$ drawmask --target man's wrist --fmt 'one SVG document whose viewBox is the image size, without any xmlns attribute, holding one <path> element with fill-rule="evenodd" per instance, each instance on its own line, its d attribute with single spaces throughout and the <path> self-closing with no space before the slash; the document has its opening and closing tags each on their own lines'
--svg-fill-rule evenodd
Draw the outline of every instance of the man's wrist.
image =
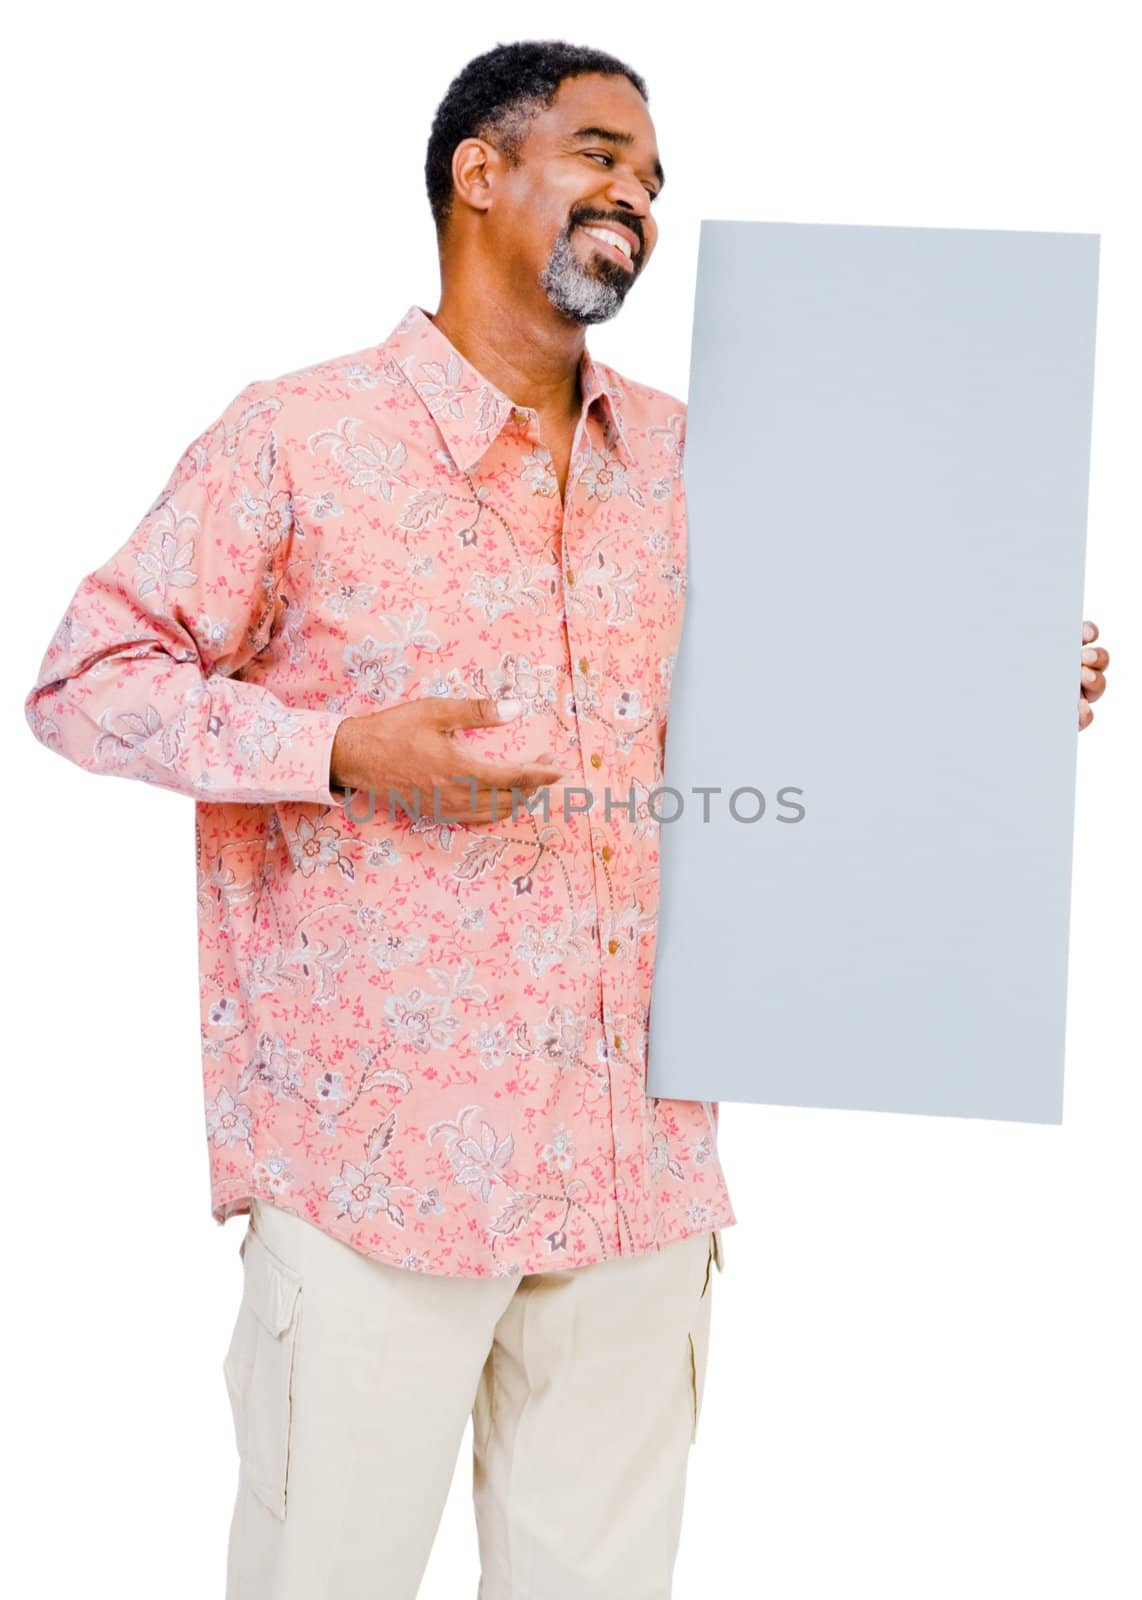
<svg viewBox="0 0 1142 1600">
<path fill-rule="evenodd" d="M 330 753 L 329 784 L 331 791 L 341 791 L 343 795 L 352 791 L 354 786 L 351 780 L 353 735 L 348 725 L 357 719 L 346 717 L 337 725 Z"/>
</svg>

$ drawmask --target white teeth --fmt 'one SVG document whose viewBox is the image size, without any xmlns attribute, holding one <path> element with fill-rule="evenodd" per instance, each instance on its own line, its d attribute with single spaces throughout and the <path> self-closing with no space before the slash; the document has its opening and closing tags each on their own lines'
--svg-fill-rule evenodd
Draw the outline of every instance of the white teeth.
<svg viewBox="0 0 1142 1600">
<path fill-rule="evenodd" d="M 623 237 L 604 227 L 585 225 L 584 230 L 593 236 L 613 245 L 623 251 L 628 259 L 632 259 L 632 250 L 630 244 Z"/>
</svg>

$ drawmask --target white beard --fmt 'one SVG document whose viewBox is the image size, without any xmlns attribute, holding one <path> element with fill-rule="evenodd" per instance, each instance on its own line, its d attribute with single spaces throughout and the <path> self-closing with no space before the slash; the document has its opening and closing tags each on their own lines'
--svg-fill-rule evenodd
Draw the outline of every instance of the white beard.
<svg viewBox="0 0 1142 1600">
<path fill-rule="evenodd" d="M 574 252 L 569 234 L 565 231 L 558 236 L 546 265 L 539 276 L 538 282 L 555 309 L 570 320 L 580 323 L 600 322 L 615 316 L 624 303 L 626 291 L 636 275 L 616 266 L 616 272 L 622 272 L 629 281 L 622 286 L 594 274 L 583 265 Z"/>
</svg>

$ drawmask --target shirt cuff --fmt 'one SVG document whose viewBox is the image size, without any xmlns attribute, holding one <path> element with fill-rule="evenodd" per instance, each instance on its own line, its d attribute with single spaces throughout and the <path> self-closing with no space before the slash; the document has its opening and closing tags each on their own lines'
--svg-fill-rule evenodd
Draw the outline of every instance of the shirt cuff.
<svg viewBox="0 0 1142 1600">
<path fill-rule="evenodd" d="M 331 763 L 333 746 L 338 728 L 347 718 L 343 712 L 332 713 L 291 708 L 291 714 L 302 724 L 291 741 L 291 757 L 288 790 L 280 798 L 297 802 L 318 804 L 333 807 L 341 807 L 349 791 L 333 788 L 331 784 Z"/>
</svg>

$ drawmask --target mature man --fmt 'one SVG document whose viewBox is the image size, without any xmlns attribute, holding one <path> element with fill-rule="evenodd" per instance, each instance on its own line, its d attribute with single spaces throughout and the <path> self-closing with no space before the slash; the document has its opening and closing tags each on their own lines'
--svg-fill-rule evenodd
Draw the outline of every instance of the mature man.
<svg viewBox="0 0 1142 1600">
<path fill-rule="evenodd" d="M 242 1301 L 225 1364 L 242 1462 L 229 1549 L 228 1600 L 413 1600 L 431 1546 L 469 1415 L 484 1600 L 659 1600 L 669 1594 L 708 1348 L 712 1269 L 734 1215 L 717 1153 L 717 1104 L 648 1098 L 643 1081 L 657 904 L 656 823 L 645 802 L 661 776 L 670 679 L 685 599 L 684 402 L 624 378 L 586 352 L 584 327 L 615 315 L 653 253 L 663 172 L 642 78 L 612 56 L 555 41 L 498 46 L 465 67 L 436 111 L 425 167 L 443 274 L 437 311 L 411 307 L 382 344 L 244 389 L 190 448 L 126 545 L 81 584 L 51 644 L 26 710 L 36 736 L 82 766 L 175 788 L 196 799 L 204 1075 L 213 1216 L 247 1212 Z M 1084 700 L 1103 692 L 1101 648 Z"/>
</svg>

